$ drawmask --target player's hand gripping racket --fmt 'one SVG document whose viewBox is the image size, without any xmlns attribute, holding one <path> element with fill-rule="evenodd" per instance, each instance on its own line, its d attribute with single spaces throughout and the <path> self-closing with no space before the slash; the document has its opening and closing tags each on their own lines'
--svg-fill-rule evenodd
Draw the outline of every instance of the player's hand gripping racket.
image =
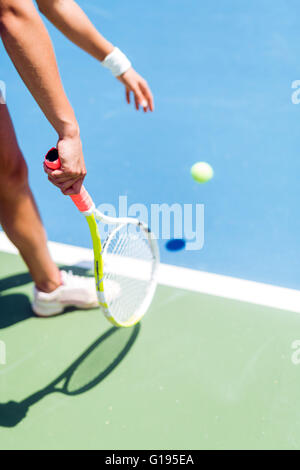
<svg viewBox="0 0 300 470">
<path fill-rule="evenodd" d="M 159 250 L 155 236 L 144 223 L 134 218 L 115 218 L 109 217 L 97 210 L 94 203 L 83 185 L 80 194 L 70 197 L 81 213 L 85 216 L 89 226 L 93 244 L 96 287 L 100 307 L 109 321 L 118 327 L 129 327 L 139 322 L 148 309 L 153 298 L 157 283 L 157 271 L 159 263 Z M 53 147 L 45 157 L 45 164 L 50 169 L 59 169 L 61 165 L 57 149 Z M 113 227 L 102 247 L 97 221 Z"/>
</svg>

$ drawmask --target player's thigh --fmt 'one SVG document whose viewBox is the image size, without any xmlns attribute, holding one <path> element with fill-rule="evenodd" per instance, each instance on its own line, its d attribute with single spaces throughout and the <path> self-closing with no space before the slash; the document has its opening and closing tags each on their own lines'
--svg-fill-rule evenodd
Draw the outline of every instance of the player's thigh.
<svg viewBox="0 0 300 470">
<path fill-rule="evenodd" d="M 27 181 L 27 167 L 21 151 L 19 147 L 13 125 L 6 105 L 0 103 L 0 169 L 1 167 L 0 176 L 0 192 L 5 192 L 6 188 L 10 188 L 12 184 L 17 187 L 26 183 Z"/>
</svg>

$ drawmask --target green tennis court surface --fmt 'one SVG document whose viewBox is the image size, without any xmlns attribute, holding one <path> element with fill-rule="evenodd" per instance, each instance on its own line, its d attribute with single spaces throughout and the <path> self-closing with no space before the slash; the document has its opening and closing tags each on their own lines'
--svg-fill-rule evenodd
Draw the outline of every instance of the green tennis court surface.
<svg viewBox="0 0 300 470">
<path fill-rule="evenodd" d="M 160 285 L 151 309 L 139 327 L 132 329 L 113 329 L 97 310 L 85 312 L 74 311 L 62 316 L 47 320 L 33 318 L 30 308 L 32 285 L 24 264 L 18 256 L 1 252 L 0 258 L 0 339 L 6 346 L 6 365 L 0 365 L 0 449 L 215 449 L 244 448 L 261 449 L 272 448 L 295 449 L 300 447 L 300 424 L 299 403 L 300 367 L 292 362 L 292 343 L 300 337 L 300 319 L 299 314 L 187 291 Z M 71 376 L 68 385 L 68 394 L 55 392 L 53 388 L 62 388 L 66 370 Z"/>
</svg>

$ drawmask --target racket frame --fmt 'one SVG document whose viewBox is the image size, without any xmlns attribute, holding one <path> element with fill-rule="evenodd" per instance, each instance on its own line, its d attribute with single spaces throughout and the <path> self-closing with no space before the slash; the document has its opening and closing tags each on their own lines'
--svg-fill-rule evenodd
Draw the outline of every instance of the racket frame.
<svg viewBox="0 0 300 470">
<path fill-rule="evenodd" d="M 100 307 L 105 316 L 114 326 L 121 327 L 131 327 L 137 324 L 146 313 L 151 303 L 156 290 L 158 280 L 157 277 L 160 258 L 158 244 L 155 236 L 146 224 L 135 218 L 115 218 L 107 216 L 101 212 L 93 205 L 90 210 L 83 213 L 88 223 L 93 244 L 94 258 L 94 269 L 97 295 Z M 153 257 L 153 261 L 151 285 L 143 302 L 134 314 L 126 321 L 121 322 L 114 318 L 109 309 L 106 297 L 104 285 L 104 264 L 103 259 L 105 255 L 109 240 L 121 227 L 128 224 L 139 227 L 145 234 L 149 243 Z M 117 226 L 112 231 L 102 247 L 101 237 L 98 226 L 97 221 L 105 224 Z"/>
</svg>

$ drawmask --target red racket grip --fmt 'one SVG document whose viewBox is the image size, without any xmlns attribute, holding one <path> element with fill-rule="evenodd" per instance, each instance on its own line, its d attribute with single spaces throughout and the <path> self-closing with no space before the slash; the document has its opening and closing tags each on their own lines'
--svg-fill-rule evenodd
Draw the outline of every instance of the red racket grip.
<svg viewBox="0 0 300 470">
<path fill-rule="evenodd" d="M 76 206 L 80 212 L 87 212 L 91 210 L 94 205 L 93 201 L 86 189 L 82 186 L 80 193 L 75 195 L 70 196 L 73 202 Z M 61 163 L 59 157 L 58 152 L 56 148 L 52 148 L 45 157 L 45 165 L 50 169 L 55 170 L 61 168 Z"/>
</svg>

